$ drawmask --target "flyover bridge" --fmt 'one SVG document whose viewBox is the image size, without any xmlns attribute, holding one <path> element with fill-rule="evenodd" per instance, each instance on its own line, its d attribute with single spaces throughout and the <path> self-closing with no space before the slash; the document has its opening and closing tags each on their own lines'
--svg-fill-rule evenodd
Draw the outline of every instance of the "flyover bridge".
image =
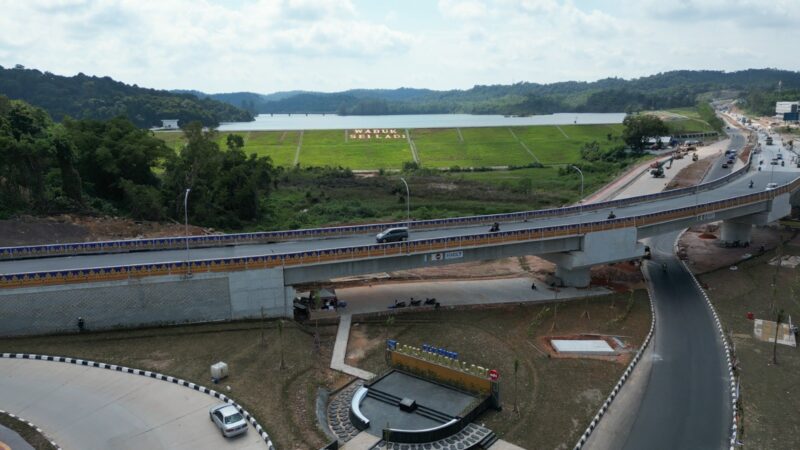
<svg viewBox="0 0 800 450">
<path fill-rule="evenodd" d="M 294 284 L 351 275 L 525 255 L 540 255 L 556 263 L 558 275 L 566 285 L 588 285 L 591 265 L 639 258 L 644 251 L 638 240 L 701 223 L 723 220 L 722 240 L 747 242 L 751 226 L 768 223 L 789 214 L 789 195 L 800 188 L 800 179 L 794 169 L 782 168 L 766 171 L 751 170 L 752 155 L 742 169 L 703 185 L 656 194 L 582 206 L 498 215 L 411 222 L 411 241 L 377 245 L 372 234 L 388 224 L 190 238 L 191 260 L 187 263 L 184 238 L 162 239 L 5 248 L 0 253 L 0 335 L 63 331 L 75 328 L 75 317 L 85 317 L 87 325 L 97 328 L 132 325 L 236 319 L 249 317 L 290 315 Z M 503 232 L 487 233 L 485 223 L 503 221 Z M 776 189 L 764 190 L 768 181 L 780 184 Z M 617 218 L 606 218 L 612 209 Z"/>
</svg>

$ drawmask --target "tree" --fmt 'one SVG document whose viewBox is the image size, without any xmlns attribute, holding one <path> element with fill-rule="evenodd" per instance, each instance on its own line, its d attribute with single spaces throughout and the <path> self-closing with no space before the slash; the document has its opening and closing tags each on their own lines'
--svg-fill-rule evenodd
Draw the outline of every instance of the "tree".
<svg viewBox="0 0 800 450">
<path fill-rule="evenodd" d="M 239 227 L 243 221 L 254 221 L 261 216 L 262 202 L 271 191 L 274 168 L 270 158 L 252 154 L 248 157 L 241 148 L 243 141 L 239 135 L 229 135 L 226 141 L 229 150 L 223 152 L 217 143 L 217 135 L 215 130 L 207 130 L 198 122 L 192 122 L 183 128 L 187 143 L 178 154 L 169 156 L 165 165 L 164 184 L 164 197 L 169 199 L 170 209 L 177 216 L 182 206 L 182 194 L 186 188 L 192 188 L 193 201 L 189 205 L 189 216 L 192 221 L 203 225 L 225 227 Z"/>
<path fill-rule="evenodd" d="M 655 138 L 668 134 L 668 129 L 662 120 L 653 115 L 647 114 L 640 114 L 638 115 L 627 115 L 623 121 L 624 128 L 622 135 L 624 142 L 637 152 L 642 152 L 649 138 Z"/>
</svg>

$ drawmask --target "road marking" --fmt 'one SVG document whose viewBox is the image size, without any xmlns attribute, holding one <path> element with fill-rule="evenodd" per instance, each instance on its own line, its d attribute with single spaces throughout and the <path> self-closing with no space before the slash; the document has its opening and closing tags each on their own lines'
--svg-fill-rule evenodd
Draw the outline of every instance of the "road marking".
<svg viewBox="0 0 800 450">
<path fill-rule="evenodd" d="M 533 157 L 536 162 L 541 164 L 540 160 L 536 156 L 524 142 L 520 140 L 511 128 L 507 128 L 511 134 L 524 149 Z"/>
<path fill-rule="evenodd" d="M 419 158 L 415 144 L 412 139 L 410 133 L 408 129 L 405 129 L 405 131 L 407 139 L 412 155 L 414 161 L 418 164 L 420 164 L 420 158 Z"/>
</svg>

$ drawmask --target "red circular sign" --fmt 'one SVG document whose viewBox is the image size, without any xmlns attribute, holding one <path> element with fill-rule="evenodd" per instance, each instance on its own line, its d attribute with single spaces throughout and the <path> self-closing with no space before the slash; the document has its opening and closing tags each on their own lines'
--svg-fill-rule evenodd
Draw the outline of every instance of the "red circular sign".
<svg viewBox="0 0 800 450">
<path fill-rule="evenodd" d="M 488 372 L 490 380 L 495 381 L 497 381 L 499 378 L 499 373 L 497 370 L 493 369 L 492 369 Z"/>
</svg>

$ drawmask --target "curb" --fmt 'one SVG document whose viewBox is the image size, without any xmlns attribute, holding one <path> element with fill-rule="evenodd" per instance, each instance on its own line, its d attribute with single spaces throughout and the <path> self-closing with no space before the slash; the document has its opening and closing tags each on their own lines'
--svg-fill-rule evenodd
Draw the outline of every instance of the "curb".
<svg viewBox="0 0 800 450">
<path fill-rule="evenodd" d="M 159 373 L 88 360 L 66 357 L 21 353 L 0 353 L 0 358 L 38 360 L 68 363 L 72 364 L 106 369 L 114 371 L 138 375 L 173 383 L 195 390 L 214 397 L 234 406 L 240 411 L 248 422 L 254 427 L 266 444 L 269 450 L 276 450 L 268 434 L 250 413 L 232 399 L 226 395 L 198 384 L 194 383 L 178 378 Z"/>
<path fill-rule="evenodd" d="M 44 431 L 37 426 L 31 422 L 24 419 L 10 412 L 6 411 L 0 409 L 0 415 L 5 415 L 17 420 L 27 425 L 35 430 L 40 434 L 57 450 L 63 450 L 57 443 L 44 433 Z"/>
<path fill-rule="evenodd" d="M 654 334 L 656 322 L 655 310 L 653 301 L 648 290 L 648 299 L 650 300 L 651 318 L 651 324 L 650 329 L 642 345 L 609 395 L 586 429 L 581 437 L 574 447 L 574 450 L 579 450 L 583 448 L 592 433 L 597 427 L 600 421 L 609 408 L 613 401 L 619 393 L 624 384 L 628 379 L 651 341 Z"/>
<path fill-rule="evenodd" d="M 728 368 L 728 372 L 730 393 L 730 399 L 732 410 L 731 435 L 729 445 L 730 450 L 735 449 L 738 432 L 738 426 L 736 414 L 737 411 L 736 404 L 738 400 L 738 395 L 736 387 L 736 377 L 732 360 L 732 349 L 725 335 L 722 324 L 716 311 L 706 292 L 702 287 L 697 279 L 684 261 L 680 260 L 684 267 L 689 273 L 694 281 L 698 289 L 702 294 L 706 301 L 707 306 L 712 314 L 725 350 L 725 356 Z"/>
</svg>

